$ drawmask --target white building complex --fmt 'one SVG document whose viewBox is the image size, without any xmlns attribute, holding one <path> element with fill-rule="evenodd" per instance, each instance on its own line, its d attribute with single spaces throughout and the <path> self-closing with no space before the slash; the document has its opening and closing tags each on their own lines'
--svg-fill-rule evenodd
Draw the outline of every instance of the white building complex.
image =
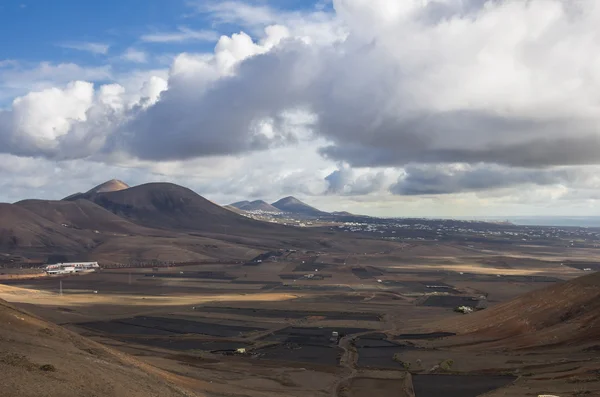
<svg viewBox="0 0 600 397">
<path fill-rule="evenodd" d="M 77 262 L 75 263 L 60 263 L 46 266 L 44 269 L 48 274 L 65 274 L 76 273 L 91 272 L 95 271 L 100 268 L 97 262 Z"/>
</svg>

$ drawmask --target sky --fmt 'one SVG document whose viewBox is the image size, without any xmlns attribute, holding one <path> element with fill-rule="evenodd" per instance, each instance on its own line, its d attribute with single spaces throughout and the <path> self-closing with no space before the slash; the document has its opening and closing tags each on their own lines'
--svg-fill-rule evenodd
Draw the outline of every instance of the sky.
<svg viewBox="0 0 600 397">
<path fill-rule="evenodd" d="M 4 37 L 0 52 L 0 202 L 14 202 L 26 198 L 59 199 L 116 177 L 131 185 L 160 181 L 178 183 L 218 203 L 263 199 L 270 202 L 290 194 L 320 208 L 379 216 L 482 217 L 505 216 L 599 216 L 600 208 L 600 2 L 594 0 L 318 0 L 243 0 L 221 1 L 179 0 L 125 0 L 85 1 L 3 0 L 0 4 L 0 32 Z"/>
</svg>

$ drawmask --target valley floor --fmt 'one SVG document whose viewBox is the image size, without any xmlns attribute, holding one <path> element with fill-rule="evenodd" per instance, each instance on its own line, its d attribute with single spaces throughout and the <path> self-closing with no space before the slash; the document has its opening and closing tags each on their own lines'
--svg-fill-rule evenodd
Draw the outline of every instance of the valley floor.
<svg viewBox="0 0 600 397">
<path fill-rule="evenodd" d="M 396 396 L 432 397 L 441 395 L 466 397 L 485 396 L 529 396 L 547 393 L 568 396 L 600 394 L 600 365 L 598 340 L 572 346 L 568 344 L 518 349 L 490 347 L 476 334 L 464 336 L 459 325 L 465 319 L 477 319 L 480 313 L 464 315 L 452 311 L 458 305 L 485 307 L 484 312 L 528 292 L 540 290 L 586 273 L 581 270 L 560 264 L 563 259 L 551 253 L 540 255 L 526 249 L 500 250 L 433 244 L 397 245 L 397 249 L 377 254 L 296 253 L 255 263 L 217 264 L 162 268 L 103 270 L 97 273 L 79 276 L 4 280 L 0 287 L 0 298 L 89 339 L 127 355 L 168 377 L 169 382 L 203 396 L 337 396 L 341 397 Z M 595 253 L 583 250 L 577 254 L 590 260 Z M 57 373 L 68 370 L 57 365 Z M 62 296 L 58 287 L 62 280 Z"/>
</svg>

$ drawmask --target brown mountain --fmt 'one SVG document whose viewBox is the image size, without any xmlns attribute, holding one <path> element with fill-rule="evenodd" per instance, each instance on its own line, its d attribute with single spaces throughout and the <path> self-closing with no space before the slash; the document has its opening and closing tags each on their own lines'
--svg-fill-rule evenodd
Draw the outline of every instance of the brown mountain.
<svg viewBox="0 0 600 397">
<path fill-rule="evenodd" d="M 18 205 L 14 204 L 0 203 L 0 245 L 0 249 L 17 252 L 25 250 L 45 252 L 52 251 L 81 251 L 88 247 L 93 245 L 93 235 L 80 232 L 76 233 L 71 229 L 62 226 L 38 215 Z"/>
<path fill-rule="evenodd" d="M 295 198 L 295 197 L 290 196 L 281 199 L 271 204 L 276 208 L 282 212 L 286 212 L 298 215 L 311 216 L 321 216 L 329 214 L 319 210 Z"/>
<path fill-rule="evenodd" d="M 28 200 L 7 206 L 0 215 L 4 221 L 0 228 L 0 252 L 31 254 L 31 250 L 43 257 L 52 254 L 62 254 L 71 259 L 79 258 L 93 260 L 123 262 L 138 260 L 191 261 L 209 259 L 249 259 L 258 252 L 286 247 L 316 250 L 337 247 L 342 251 L 351 243 L 321 231 L 297 228 L 251 219 L 209 201 L 187 188 L 168 183 L 151 183 L 130 188 L 107 192 L 85 193 L 85 199 L 72 198 L 60 201 Z"/>
<path fill-rule="evenodd" d="M 59 326 L 49 323 L 0 300 L 0 372 L 2 376 L 2 385 L 0 395 L 15 397 L 34 397 L 38 396 L 57 397 L 94 396 L 119 397 L 139 397 L 154 396 L 177 397 L 190 397 L 196 395 L 167 381 L 177 377 L 142 363 L 123 353 L 114 351 Z"/>
<path fill-rule="evenodd" d="M 492 347 L 516 349 L 543 346 L 596 343 L 600 340 L 600 273 L 595 273 L 528 293 L 513 300 L 467 316 L 462 316 L 448 324 L 453 329 L 470 337 L 487 340 Z"/>
<path fill-rule="evenodd" d="M 72 201 L 30 200 L 24 200 L 15 204 L 31 212 L 56 224 L 71 228 L 78 229 L 112 233 L 139 234 L 151 234 L 152 231 L 147 230 L 124 219 L 110 212 L 98 205 L 88 200 L 79 199 Z"/>
<path fill-rule="evenodd" d="M 109 211 L 132 222 L 148 227 L 181 231 L 202 231 L 232 234 L 276 230 L 281 230 L 285 227 L 254 220 L 244 217 L 213 203 L 187 188 L 169 183 L 150 183 L 118 191 L 98 193 L 89 195 L 88 199 Z"/>
<path fill-rule="evenodd" d="M 85 193 L 76 193 L 66 197 L 62 200 L 75 200 L 85 198 L 92 195 L 99 193 L 111 192 L 123 190 L 130 188 L 127 184 L 122 181 L 115 179 L 113 179 L 96 186 Z"/>
<path fill-rule="evenodd" d="M 16 218 L 24 230 L 35 230 L 41 243 L 32 244 L 42 258 L 55 254 L 61 254 L 69 259 L 86 259 L 100 261 L 104 263 L 113 262 L 125 263 L 134 260 L 160 260 L 181 262 L 211 259 L 232 259 L 246 258 L 249 248 L 205 237 L 195 236 L 170 230 L 148 228 L 129 221 L 111 212 L 88 200 L 79 199 L 74 201 L 59 201 L 27 200 L 11 205 L 11 212 L 17 212 L 18 216 L 13 219 L 4 217 L 5 224 L 12 224 L 13 228 L 0 234 L 6 243 L 2 245 L 7 252 L 25 252 L 31 248 L 20 246 L 32 239 L 21 233 L 15 233 Z M 15 246 L 14 241 L 19 242 L 19 246 Z"/>
<path fill-rule="evenodd" d="M 86 193 L 88 194 L 95 193 L 101 193 L 118 191 L 127 189 L 131 187 L 122 181 L 115 179 L 111 180 L 103 183 L 95 187 Z"/>
</svg>

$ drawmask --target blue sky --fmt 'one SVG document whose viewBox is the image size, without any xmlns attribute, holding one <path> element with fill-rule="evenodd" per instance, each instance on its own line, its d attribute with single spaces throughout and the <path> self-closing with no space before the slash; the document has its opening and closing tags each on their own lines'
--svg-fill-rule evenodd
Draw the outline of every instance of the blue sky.
<svg viewBox="0 0 600 397">
<path fill-rule="evenodd" d="M 211 15 L 197 10 L 212 3 L 204 1 L 172 0 L 104 0 L 100 1 L 68 0 L 47 1 L 43 0 L 3 0 L 0 6 L 0 31 L 5 38 L 11 37 L 0 46 L 0 60 L 15 60 L 31 62 L 42 61 L 60 62 L 64 61 L 93 64 L 101 63 L 106 56 L 118 54 L 131 46 L 153 53 L 186 51 L 191 52 L 210 51 L 214 45 L 215 40 L 189 40 L 184 42 L 152 43 L 143 41 L 143 36 L 165 32 L 175 32 L 181 28 L 185 29 L 214 31 L 218 34 L 229 34 L 239 31 L 241 27 L 211 20 Z M 315 7 L 315 2 L 304 0 L 279 0 L 270 4 L 266 1 L 256 1 L 251 4 L 270 5 L 282 10 L 302 10 Z M 85 43 L 95 43 L 109 46 L 106 54 L 81 51 L 63 46 L 75 45 Z"/>
<path fill-rule="evenodd" d="M 125 74 L 161 69 L 168 70 L 174 57 L 181 53 L 212 53 L 220 35 L 228 36 L 243 31 L 254 38 L 262 33 L 266 24 L 258 26 L 247 26 L 254 22 L 242 15 L 229 20 L 228 10 L 235 9 L 238 5 L 253 10 L 267 9 L 276 19 L 277 13 L 310 11 L 316 9 L 332 10 L 329 1 L 281 0 L 272 2 L 259 0 L 226 2 L 182 0 L 106 0 L 101 1 L 59 0 L 55 1 L 37 0 L 3 0 L 0 4 L 0 32 L 6 39 L 0 47 L 0 109 L 9 106 L 13 98 L 34 90 L 40 90 L 58 84 L 67 84 L 70 72 L 74 80 L 83 80 L 101 84 L 117 81 Z M 62 66 L 63 71 L 55 71 Z"/>
<path fill-rule="evenodd" d="M 0 28 L 12 39 L 4 42 L 0 49 L 0 59 L 17 60 L 21 62 L 71 62 L 83 65 L 98 65 L 107 63 L 107 58 L 117 56 L 127 49 L 131 47 L 153 54 L 181 51 L 209 51 L 214 45 L 214 41 L 190 41 L 182 43 L 146 43 L 141 40 L 143 35 L 161 32 L 172 32 L 183 26 L 193 29 L 212 28 L 203 16 L 185 17 L 190 10 L 185 1 L 135 0 L 122 0 L 88 1 L 68 0 L 48 1 L 40 0 L 28 2 L 10 0 L 3 3 L 0 12 Z M 96 51 L 77 50 L 87 45 L 96 45 Z M 113 68 L 124 67 L 117 62 L 111 62 Z"/>
</svg>

